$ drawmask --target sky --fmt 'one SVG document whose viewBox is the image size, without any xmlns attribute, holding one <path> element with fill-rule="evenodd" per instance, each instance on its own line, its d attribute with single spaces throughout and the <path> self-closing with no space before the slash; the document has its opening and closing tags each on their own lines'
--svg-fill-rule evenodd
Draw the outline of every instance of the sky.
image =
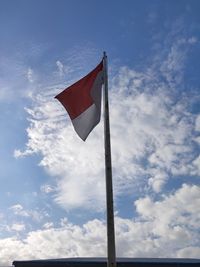
<svg viewBox="0 0 200 267">
<path fill-rule="evenodd" d="M 155 257 L 178 258 L 200 258 L 200 114 L 200 74 L 200 2 L 196 0 L 128 0 L 124 1 L 70 0 L 15 0 L 0 0 L 0 121 L 1 125 L 0 146 L 0 266 L 11 265 L 13 260 L 24 260 L 69 257 L 106 257 L 106 223 L 104 149 L 103 118 L 84 143 L 75 133 L 68 115 L 54 96 L 92 70 L 102 59 L 103 51 L 107 51 L 108 59 L 109 95 L 115 218 L 116 247 L 117 257 Z"/>
</svg>

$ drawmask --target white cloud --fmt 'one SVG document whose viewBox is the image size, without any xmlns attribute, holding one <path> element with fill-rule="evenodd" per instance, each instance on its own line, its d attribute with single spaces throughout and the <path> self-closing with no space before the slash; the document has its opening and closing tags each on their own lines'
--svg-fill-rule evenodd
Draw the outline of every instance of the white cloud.
<svg viewBox="0 0 200 267">
<path fill-rule="evenodd" d="M 135 203 L 138 212 L 138 216 L 133 219 L 127 219 L 116 216 L 115 220 L 116 232 L 117 257 L 177 257 L 198 258 L 200 246 L 199 240 L 200 206 L 200 187 L 186 184 L 172 194 L 166 195 L 159 201 L 155 201 L 148 197 L 138 199 Z M 0 239 L 1 264 L 10 264 L 13 260 L 26 259 L 73 257 L 97 257 L 106 255 L 106 226 L 104 221 L 94 219 L 80 226 L 72 223 L 65 218 L 63 218 L 59 227 L 54 227 L 52 222 L 49 222 L 44 225 L 44 229 L 30 232 L 23 238 L 13 238 Z"/>
<path fill-rule="evenodd" d="M 161 171 L 159 171 L 156 169 L 154 169 L 152 168 L 151 172 L 153 176 L 149 178 L 148 182 L 149 186 L 153 188 L 153 190 L 157 193 L 161 192 L 165 184 L 168 179 L 168 177 L 166 173 Z"/>
<path fill-rule="evenodd" d="M 0 81 L 0 101 L 4 102 L 5 103 L 10 103 L 12 102 L 14 106 L 20 98 L 27 97 L 28 92 L 30 91 L 27 85 L 27 80 L 29 80 L 29 82 L 33 80 L 33 72 L 31 68 L 26 69 L 28 67 L 24 64 L 25 60 L 21 60 L 18 58 L 11 56 L 12 57 L 6 56 L 1 55 L 0 70 L 1 74 Z"/>
<path fill-rule="evenodd" d="M 22 205 L 18 204 L 11 206 L 10 209 L 11 210 L 13 211 L 15 215 L 26 217 L 29 217 L 29 213 L 23 209 Z"/>
<path fill-rule="evenodd" d="M 183 249 L 180 249 L 177 254 L 177 257 L 184 258 L 199 258 L 200 252 L 200 247 L 189 246 L 191 247 L 187 247 Z"/>
<path fill-rule="evenodd" d="M 48 222 L 44 224 L 43 227 L 45 229 L 49 229 L 54 227 L 54 224 L 52 222 Z"/>
<path fill-rule="evenodd" d="M 22 223 L 16 223 L 12 224 L 13 225 L 9 228 L 13 231 L 20 232 L 25 230 L 25 225 Z"/>
<path fill-rule="evenodd" d="M 44 211 L 40 211 L 36 209 L 37 210 L 31 210 L 33 209 L 28 210 L 24 209 L 24 207 L 23 206 L 19 204 L 16 204 L 12 206 L 9 209 L 17 216 L 25 217 L 29 217 L 33 219 L 33 220 L 37 222 L 41 222 L 43 218 L 48 217 L 49 217 L 48 213 Z"/>
<path fill-rule="evenodd" d="M 193 164 L 191 164 L 194 170 L 193 172 L 195 176 L 196 175 L 199 176 L 200 174 L 200 156 L 199 156 L 191 163 Z"/>
<path fill-rule="evenodd" d="M 57 60 L 59 61 L 56 61 L 56 64 L 58 68 L 59 74 L 61 76 L 63 76 L 64 72 L 64 65 L 60 62 L 62 61 Z"/>
<path fill-rule="evenodd" d="M 200 187 L 195 185 L 191 185 L 183 184 L 183 186 L 173 194 L 169 196 L 163 196 L 163 201 L 153 201 L 149 196 L 140 199 L 135 202 L 136 207 L 137 211 L 142 217 L 150 220 L 155 221 L 156 224 L 153 230 L 155 235 L 159 235 L 164 237 L 168 235 L 167 230 L 168 232 L 170 226 L 173 230 L 173 226 L 177 230 L 176 226 L 183 226 L 183 231 L 186 226 L 194 229 L 198 229 L 199 222 L 200 218 L 199 216 L 200 206 Z M 187 236 L 193 240 L 197 239 L 192 239 L 192 236 Z"/>
<path fill-rule="evenodd" d="M 196 119 L 195 126 L 195 130 L 199 132 L 200 132 L 200 115 L 198 115 Z"/>
<path fill-rule="evenodd" d="M 94 139 L 88 142 L 88 151 L 85 150 L 84 143 L 79 140 L 74 134 L 71 125 L 67 124 L 67 116 L 62 110 L 57 102 L 53 98 L 53 94 L 51 99 L 41 95 L 36 99 L 41 103 L 34 110 L 26 110 L 35 118 L 30 120 L 31 126 L 27 131 L 30 138 L 25 153 L 19 152 L 14 154 L 18 156 L 40 151 L 39 147 L 43 142 L 43 149 L 42 153 L 44 156 L 40 164 L 43 166 L 52 174 L 60 177 L 57 181 L 57 190 L 56 201 L 67 208 L 66 203 L 68 203 L 68 207 L 75 207 L 81 203 L 87 205 L 90 203 L 92 204 L 92 200 L 96 198 L 93 204 L 96 207 L 97 202 L 97 207 L 102 205 L 102 195 L 104 191 L 104 179 L 100 178 L 97 182 L 95 173 L 97 173 L 98 177 L 103 177 L 103 147 L 102 149 L 103 141 L 101 137 L 102 144 L 99 139 L 99 147 L 101 147 L 101 152 L 96 150 L 94 146 Z M 95 168 L 96 162 L 101 169 Z M 91 172 L 91 177 L 87 174 Z M 48 138 L 46 138 L 46 134 L 48 134 Z M 71 145 L 73 142 L 73 148 Z M 52 145 L 52 151 L 50 148 Z"/>
<path fill-rule="evenodd" d="M 30 217 L 35 221 L 37 222 L 41 222 L 44 218 L 48 218 L 49 216 L 49 214 L 45 211 L 33 210 L 29 210 Z"/>
<path fill-rule="evenodd" d="M 31 232 L 28 235 L 24 240 L 20 240 L 16 238 L 9 238 L 0 240 L 1 260 L 4 259 L 4 262 L 1 262 L 1 264 L 10 264 L 13 260 L 22 259 L 50 258 L 69 257 L 73 257 L 81 255 L 86 256 L 93 256 L 97 254 L 101 256 L 105 255 L 105 226 L 102 222 L 97 220 L 94 220 L 89 222 L 81 227 L 77 225 L 68 224 L 63 227 L 59 228 L 53 228 Z M 16 251 L 16 244 L 17 246 L 17 254 Z"/>
<path fill-rule="evenodd" d="M 45 193 L 47 194 L 52 192 L 56 190 L 52 187 L 52 186 L 48 184 L 45 184 L 41 186 L 40 190 Z"/>
<path fill-rule="evenodd" d="M 33 70 L 30 68 L 28 68 L 27 73 L 27 78 L 30 83 L 33 83 L 34 81 L 34 77 L 33 79 L 34 74 Z"/>
<path fill-rule="evenodd" d="M 182 63 L 185 61 L 186 53 L 185 49 L 186 48 L 182 47 L 182 41 L 175 43 L 172 45 L 169 53 L 166 60 L 162 63 L 160 69 L 161 73 L 166 80 L 169 86 L 173 88 L 175 87 L 182 82 L 183 74 L 182 72 L 184 64 Z"/>
</svg>

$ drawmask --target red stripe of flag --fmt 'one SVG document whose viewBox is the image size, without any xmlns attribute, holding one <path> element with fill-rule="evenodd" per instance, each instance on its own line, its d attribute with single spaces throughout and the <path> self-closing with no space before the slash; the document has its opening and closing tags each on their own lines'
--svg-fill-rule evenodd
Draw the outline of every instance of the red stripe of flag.
<svg viewBox="0 0 200 267">
<path fill-rule="evenodd" d="M 91 96 L 90 92 L 94 82 L 99 72 L 103 70 L 103 61 L 101 61 L 101 62 L 97 67 L 84 77 L 72 85 L 67 88 L 54 98 L 58 99 L 65 108 L 69 115 L 71 119 L 72 120 L 76 118 L 77 117 L 91 106 L 94 102 Z"/>
</svg>

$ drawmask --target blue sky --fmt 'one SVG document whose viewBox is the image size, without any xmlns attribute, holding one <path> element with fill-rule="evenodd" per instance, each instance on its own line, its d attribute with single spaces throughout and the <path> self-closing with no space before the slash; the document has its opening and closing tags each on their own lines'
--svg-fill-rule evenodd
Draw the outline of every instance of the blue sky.
<svg viewBox="0 0 200 267">
<path fill-rule="evenodd" d="M 108 53 L 110 112 L 114 192 L 117 257 L 188 257 L 199 258 L 200 252 L 199 218 L 200 196 L 200 148 L 200 97 L 199 93 L 200 81 L 199 75 L 200 63 L 200 30 L 199 1 L 144 0 L 136 1 L 79 1 L 46 1 L 9 1 L 0 0 L 0 118 L 1 123 L 0 150 L 0 265 L 10 265 L 13 260 L 67 257 L 106 256 L 104 152 L 103 147 L 103 119 L 90 135 L 86 142 L 82 142 L 74 131 L 68 116 L 62 107 L 54 98 L 57 93 L 92 70 L 100 62 L 104 50 Z"/>
</svg>

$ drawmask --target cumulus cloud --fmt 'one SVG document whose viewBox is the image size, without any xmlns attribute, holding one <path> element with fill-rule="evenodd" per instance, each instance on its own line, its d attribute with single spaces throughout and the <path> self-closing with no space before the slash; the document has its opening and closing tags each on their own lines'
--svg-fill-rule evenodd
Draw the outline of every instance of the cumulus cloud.
<svg viewBox="0 0 200 267">
<path fill-rule="evenodd" d="M 152 167 L 151 174 L 152 172 L 152 177 L 150 177 L 148 181 L 148 185 L 157 193 L 161 192 L 163 187 L 164 187 L 165 184 L 169 177 L 168 176 L 165 172 L 159 171 L 157 169 L 153 169 Z"/>
<path fill-rule="evenodd" d="M 143 217 L 150 219 L 155 220 L 162 225 L 170 225 L 170 223 L 177 225 L 187 223 L 196 228 L 198 228 L 198 220 L 200 219 L 199 214 L 200 208 L 199 203 L 200 205 L 200 187 L 196 185 L 191 185 L 183 184 L 181 188 L 176 191 L 176 193 L 169 196 L 164 196 L 162 201 L 154 201 L 148 196 L 144 198 L 138 199 L 135 203 L 137 212 Z M 163 209 L 165 211 L 161 217 Z M 161 233 L 163 236 L 167 233 Z M 191 215 L 191 218 L 187 217 Z M 158 228 L 156 227 L 155 232 Z M 154 233 L 157 234 L 159 233 Z"/>
<path fill-rule="evenodd" d="M 200 218 L 199 215 L 199 209 L 200 199 L 199 195 L 200 191 L 200 187 L 195 185 L 189 185 L 185 184 L 173 194 L 167 196 L 163 196 L 163 199 L 160 201 L 154 201 L 148 196 L 144 198 L 139 199 L 135 202 L 136 208 L 141 217 L 146 221 L 144 222 L 150 222 L 151 226 L 151 235 L 154 236 L 153 240 L 158 244 L 161 251 L 159 252 L 165 254 L 164 249 L 170 250 L 171 256 L 177 257 L 177 256 L 184 252 L 182 249 L 184 246 L 185 248 L 194 246 L 193 255 L 198 252 L 199 244 L 199 239 L 198 228 Z M 187 248 L 185 251 L 185 255 L 182 254 L 182 257 L 192 257 L 187 255 Z M 197 253 L 194 257 L 198 257 Z"/>
<path fill-rule="evenodd" d="M 63 227 L 40 230 L 34 232 L 30 232 L 24 240 L 20 240 L 17 238 L 8 238 L 0 240 L 0 244 L 1 254 L 4 261 L 0 264 L 9 264 L 15 259 L 25 259 L 48 258 L 71 257 L 75 257 L 80 255 L 87 256 L 93 256 L 97 253 L 100 257 L 101 256 L 105 255 L 105 225 L 101 221 L 97 220 L 93 220 L 82 226 L 74 225 L 69 223 Z M 17 254 L 16 251 L 16 244 L 17 246 Z"/>
<path fill-rule="evenodd" d="M 148 196 L 137 200 L 135 204 L 138 214 L 134 219 L 127 219 L 116 216 L 115 220 L 116 232 L 117 257 L 183 257 L 192 258 L 199 257 L 199 252 L 200 248 L 198 227 L 200 222 L 200 187 L 198 186 L 185 184 L 173 193 L 168 195 L 164 195 L 160 201 L 154 200 Z M 25 238 L 21 239 L 16 237 L 1 239 L 0 244 L 1 255 L 4 260 L 1 264 L 10 264 L 13 260 L 26 259 L 73 257 L 97 257 L 106 255 L 106 226 L 105 221 L 94 219 L 82 225 L 77 225 L 70 222 L 67 218 L 63 218 L 60 222 L 60 226 L 55 227 L 52 222 L 45 223 L 43 230 L 29 232 Z M 16 225 L 15 228 L 22 231 L 22 227 Z M 18 248 L 16 254 L 16 247 Z"/>
</svg>

